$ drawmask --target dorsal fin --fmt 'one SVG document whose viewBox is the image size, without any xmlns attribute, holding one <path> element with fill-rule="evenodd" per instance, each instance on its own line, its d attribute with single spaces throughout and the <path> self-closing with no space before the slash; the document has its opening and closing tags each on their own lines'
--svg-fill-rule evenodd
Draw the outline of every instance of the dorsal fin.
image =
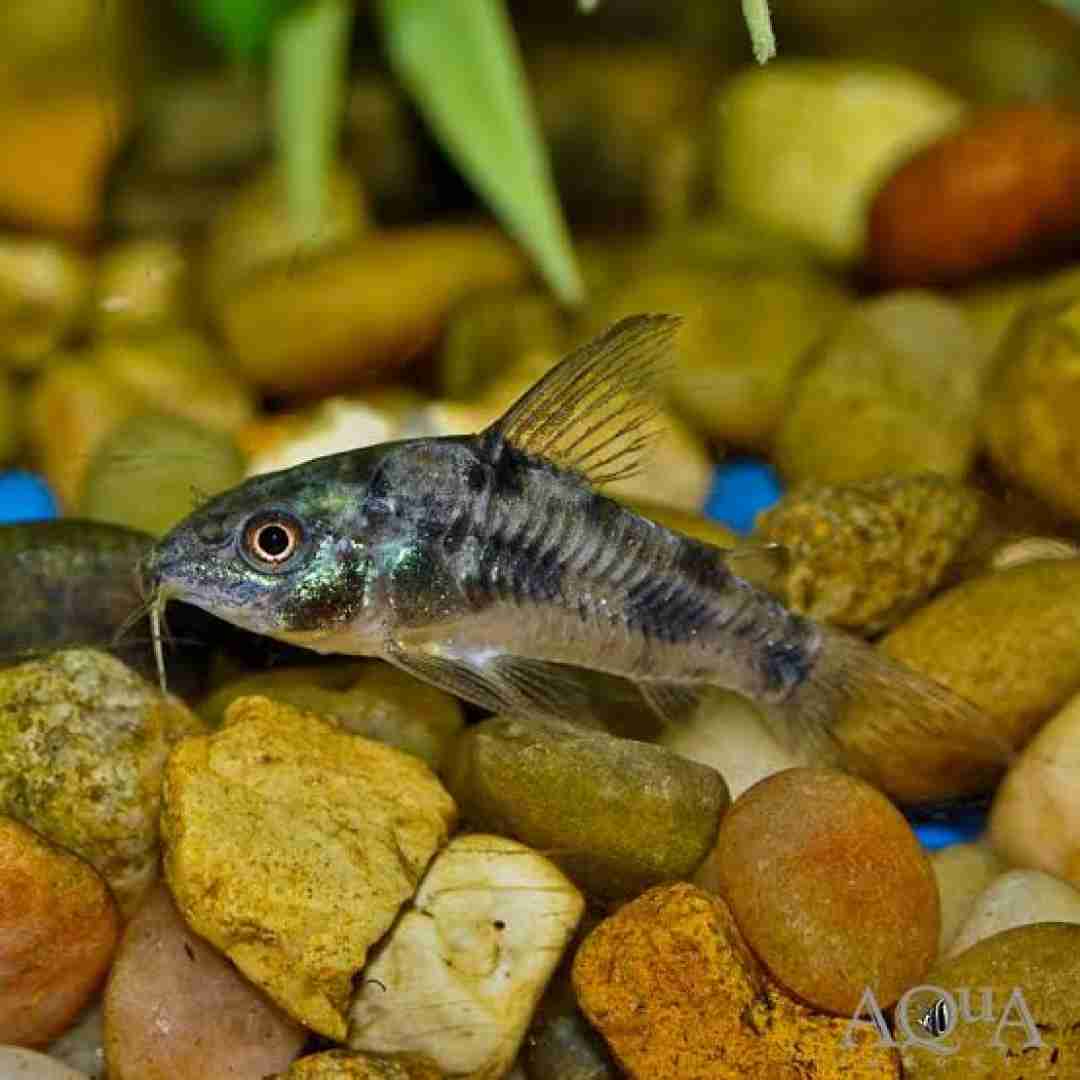
<svg viewBox="0 0 1080 1080">
<path fill-rule="evenodd" d="M 631 474 L 638 469 L 641 456 L 655 432 L 650 425 L 659 404 L 658 377 L 682 318 L 673 315 L 653 314 L 624 318 L 598 337 L 574 350 L 512 405 L 504 415 L 483 433 L 485 438 L 497 438 L 523 452 L 581 474 L 593 484 L 602 484 Z"/>
</svg>

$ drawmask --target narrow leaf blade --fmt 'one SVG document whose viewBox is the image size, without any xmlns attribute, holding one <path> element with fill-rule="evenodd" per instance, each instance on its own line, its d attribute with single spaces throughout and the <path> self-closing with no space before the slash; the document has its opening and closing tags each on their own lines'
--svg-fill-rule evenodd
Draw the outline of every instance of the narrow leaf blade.
<svg viewBox="0 0 1080 1080">
<path fill-rule="evenodd" d="M 232 55 L 246 60 L 254 57 L 267 45 L 275 21 L 293 4 L 294 0 L 184 0 L 184 5 L 192 10 L 205 30 Z"/>
<path fill-rule="evenodd" d="M 444 0 L 380 0 L 379 15 L 391 63 L 445 149 L 519 242 L 532 254 L 552 289 L 564 303 L 576 305 L 584 300 L 584 289 L 554 187 L 544 146 L 532 108 L 521 60 L 503 0 L 471 0 L 449 3 Z"/>
<path fill-rule="evenodd" d="M 334 154 L 344 102 L 348 36 L 352 0 L 313 0 L 280 19 L 274 29 L 271 53 L 275 128 L 279 155 L 284 171 L 290 212 L 303 234 L 315 242 L 323 228 L 328 177 Z"/>
</svg>

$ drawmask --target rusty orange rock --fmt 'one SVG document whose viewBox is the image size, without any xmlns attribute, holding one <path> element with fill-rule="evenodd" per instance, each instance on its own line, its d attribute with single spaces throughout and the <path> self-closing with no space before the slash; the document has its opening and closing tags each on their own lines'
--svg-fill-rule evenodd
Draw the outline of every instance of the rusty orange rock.
<svg viewBox="0 0 1080 1080">
<path fill-rule="evenodd" d="M 796 768 L 767 777 L 744 793 L 732 806 L 722 821 L 712 857 L 720 890 L 749 945 L 779 983 L 815 1008 L 850 1018 L 868 986 L 884 1009 L 892 1005 L 908 987 L 918 984 L 935 958 L 940 928 L 939 896 L 932 869 L 908 823 L 884 795 L 863 781 L 833 769 Z"/>
<path fill-rule="evenodd" d="M 849 1021 L 817 1013 L 788 996 L 770 979 L 746 945 L 725 902 L 688 883 L 654 887 L 601 923 L 580 946 L 573 964 L 573 986 L 583 1012 L 609 1044 L 621 1068 L 634 1080 L 733 1080 L 757 1076 L 773 1080 L 834 1080 L 897 1080 L 900 1074 L 896 1052 L 878 1045 L 865 1028 L 849 1028 Z"/>
<path fill-rule="evenodd" d="M 888 285 L 915 285 L 957 281 L 1032 253 L 1041 244 L 1080 228 L 1080 116 L 1053 105 L 1032 105 L 989 111 L 958 132 L 946 136 L 913 157 L 887 180 L 875 199 L 870 214 L 868 259 L 873 272 Z"/>
</svg>

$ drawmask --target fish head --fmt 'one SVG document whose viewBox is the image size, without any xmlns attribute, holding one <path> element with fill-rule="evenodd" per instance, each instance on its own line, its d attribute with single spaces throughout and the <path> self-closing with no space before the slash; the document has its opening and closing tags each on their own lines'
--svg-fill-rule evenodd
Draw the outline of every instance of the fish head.
<svg viewBox="0 0 1080 1080">
<path fill-rule="evenodd" d="M 181 600 L 252 632 L 304 644 L 329 635 L 356 616 L 364 604 L 370 559 L 363 512 L 367 482 L 378 463 L 377 447 L 309 462 L 280 472 L 257 476 L 209 501 L 174 526 L 145 557 L 140 568 L 143 593 L 159 611 L 168 600 Z"/>
</svg>

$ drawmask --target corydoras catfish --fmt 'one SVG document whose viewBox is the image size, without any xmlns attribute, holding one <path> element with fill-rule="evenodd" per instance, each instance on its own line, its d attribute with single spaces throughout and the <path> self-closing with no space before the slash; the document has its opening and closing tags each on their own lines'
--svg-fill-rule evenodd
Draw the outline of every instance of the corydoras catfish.
<svg viewBox="0 0 1080 1080">
<path fill-rule="evenodd" d="M 863 691 L 902 708 L 951 716 L 950 725 L 961 729 L 978 710 L 858 641 L 796 614 L 737 574 L 738 557 L 655 524 L 603 495 L 597 487 L 634 469 L 646 447 L 658 370 L 668 354 L 680 319 L 662 314 L 630 317 L 567 356 L 490 427 L 475 436 L 410 439 L 341 453 L 249 480 L 199 508 L 161 540 L 142 568 L 156 627 L 164 602 L 176 597 L 251 631 L 324 652 L 380 657 L 423 679 L 493 711 L 569 716 L 581 711 L 580 690 L 566 666 L 595 669 L 631 680 L 659 716 L 671 720 L 708 686 L 733 690 L 761 704 L 790 743 L 814 743 L 818 761 L 832 744 L 839 700 Z"/>
</svg>

